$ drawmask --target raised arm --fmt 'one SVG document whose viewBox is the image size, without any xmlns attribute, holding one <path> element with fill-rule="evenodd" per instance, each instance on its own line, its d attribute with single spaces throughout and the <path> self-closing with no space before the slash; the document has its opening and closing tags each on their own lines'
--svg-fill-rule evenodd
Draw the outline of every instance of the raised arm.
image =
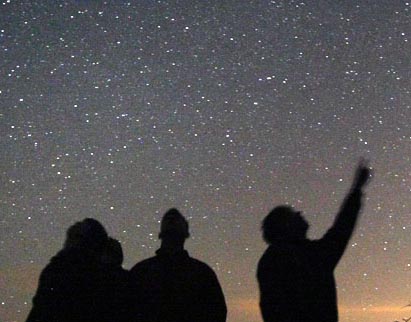
<svg viewBox="0 0 411 322">
<path fill-rule="evenodd" d="M 326 255 L 331 264 L 335 266 L 342 256 L 351 237 L 355 227 L 361 207 L 362 196 L 363 194 L 363 189 L 368 183 L 371 176 L 371 171 L 367 163 L 363 160 L 361 160 L 357 168 L 351 188 L 342 205 L 332 227 L 328 231 L 320 241 L 323 244 Z"/>
</svg>

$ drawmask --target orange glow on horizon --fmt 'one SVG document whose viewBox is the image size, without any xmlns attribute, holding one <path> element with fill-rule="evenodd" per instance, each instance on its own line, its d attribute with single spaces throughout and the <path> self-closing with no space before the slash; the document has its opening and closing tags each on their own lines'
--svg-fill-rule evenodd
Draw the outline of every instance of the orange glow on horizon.
<svg viewBox="0 0 411 322">
<path fill-rule="evenodd" d="M 400 305 L 386 304 L 382 304 L 374 306 L 366 307 L 352 305 L 354 306 L 346 305 L 339 305 L 339 313 L 341 322 L 362 321 L 382 321 L 380 322 L 390 321 L 391 318 L 396 319 L 402 319 L 400 318 L 411 316 L 411 308 L 405 308 Z M 244 318 L 245 314 L 250 321 L 263 321 L 260 314 L 259 303 L 258 299 L 250 298 L 242 298 L 238 298 L 228 301 L 228 308 L 231 316 L 236 318 L 240 317 Z"/>
</svg>

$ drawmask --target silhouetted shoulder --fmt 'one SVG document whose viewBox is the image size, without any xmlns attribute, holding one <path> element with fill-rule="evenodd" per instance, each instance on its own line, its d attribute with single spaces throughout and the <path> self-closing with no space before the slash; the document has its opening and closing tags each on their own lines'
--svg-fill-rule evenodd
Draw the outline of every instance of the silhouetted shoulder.
<svg viewBox="0 0 411 322">
<path fill-rule="evenodd" d="M 133 266 L 130 271 L 130 275 L 135 275 L 136 273 L 154 269 L 157 267 L 159 268 L 164 266 L 164 262 L 174 262 L 174 258 L 164 258 L 161 256 L 154 256 L 141 261 Z M 175 261 L 175 264 L 179 266 L 181 265 L 186 266 L 194 271 L 198 272 L 209 273 L 215 275 L 214 271 L 210 266 L 203 262 L 197 259 L 191 257 L 187 255 L 183 260 Z"/>
<path fill-rule="evenodd" d="M 217 280 L 217 276 L 214 270 L 207 264 L 197 259 L 191 258 L 190 257 L 191 261 L 192 269 L 203 274 L 206 278 L 210 279 Z"/>
<path fill-rule="evenodd" d="M 130 272 L 137 268 L 144 267 L 151 264 L 156 262 L 157 260 L 158 259 L 154 256 L 143 260 L 142 261 L 137 263 L 131 268 Z"/>
<path fill-rule="evenodd" d="M 147 269 L 151 269 L 153 265 L 159 265 L 159 259 L 156 257 L 158 256 L 154 256 L 143 260 L 142 261 L 137 263 L 130 269 L 129 273 L 130 275 L 134 275 L 137 271 L 143 271 Z"/>
<path fill-rule="evenodd" d="M 191 264 L 199 269 L 205 270 L 206 271 L 208 270 L 214 272 L 211 267 L 207 264 L 206 263 L 194 258 L 190 257 Z"/>
</svg>

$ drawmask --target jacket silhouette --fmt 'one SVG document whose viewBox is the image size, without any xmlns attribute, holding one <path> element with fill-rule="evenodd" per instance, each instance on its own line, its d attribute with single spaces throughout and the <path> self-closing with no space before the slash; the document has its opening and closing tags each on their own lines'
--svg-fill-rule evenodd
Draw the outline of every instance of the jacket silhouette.
<svg viewBox="0 0 411 322">
<path fill-rule="evenodd" d="M 360 163 L 352 189 L 345 199 L 333 225 L 320 240 L 307 240 L 306 235 L 309 226 L 300 213 L 288 206 L 280 206 L 273 209 L 263 222 L 263 235 L 269 246 L 258 263 L 257 276 L 260 289 L 260 306 L 264 322 L 338 322 L 337 297 L 334 271 L 346 248 L 355 226 L 361 206 L 362 193 L 361 189 L 366 183 L 370 173 L 369 169 Z"/>
<path fill-rule="evenodd" d="M 157 251 L 155 256 L 136 264 L 130 271 L 131 279 L 134 286 L 135 304 L 143 309 L 137 319 L 146 322 L 226 322 L 226 306 L 224 296 L 216 275 L 212 269 L 204 263 L 189 256 L 183 248 L 184 241 L 188 236 L 188 224 L 184 217 L 175 209 L 171 209 L 163 217 L 160 235 L 162 242 L 161 248 Z"/>
<path fill-rule="evenodd" d="M 128 322 L 132 320 L 131 308 L 132 304 L 131 299 L 129 273 L 128 271 L 122 268 L 123 258 L 123 252 L 120 242 L 110 237 L 106 245 L 103 250 L 101 258 L 101 267 L 99 271 L 99 285 L 97 291 L 98 300 L 97 298 L 96 300 L 99 306 L 98 308 L 100 320 L 96 322 Z"/>
<path fill-rule="evenodd" d="M 33 299 L 33 306 L 26 322 L 95 322 L 101 320 L 99 297 L 101 269 L 100 255 L 107 238 L 107 234 L 103 226 L 95 220 L 88 218 L 75 224 L 69 228 L 64 248 L 54 257 L 41 273 L 37 291 Z"/>
</svg>

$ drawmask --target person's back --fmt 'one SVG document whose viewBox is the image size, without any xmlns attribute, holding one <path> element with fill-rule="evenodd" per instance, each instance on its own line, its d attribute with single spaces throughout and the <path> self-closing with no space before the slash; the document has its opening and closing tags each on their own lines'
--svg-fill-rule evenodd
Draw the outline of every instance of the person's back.
<svg viewBox="0 0 411 322">
<path fill-rule="evenodd" d="M 123 258 L 123 252 L 120 242 L 110 237 L 102 253 L 101 260 L 101 266 L 99 278 L 99 287 L 96 301 L 98 304 L 98 309 L 100 316 L 99 322 L 130 322 L 132 315 L 129 279 L 129 272 L 122 268 Z"/>
<path fill-rule="evenodd" d="M 226 307 L 224 297 L 216 275 L 210 267 L 201 261 L 191 258 L 183 248 L 184 241 L 188 236 L 188 225 L 184 218 L 177 210 L 171 209 L 163 218 L 160 236 L 162 240 L 162 246 L 153 257 L 136 264 L 130 271 L 130 278 L 134 287 L 135 302 L 137 307 L 141 307 L 138 318 L 143 321 L 158 322 L 224 322 L 226 318 Z"/>
<path fill-rule="evenodd" d="M 321 239 L 312 241 L 306 238 L 308 224 L 299 212 L 288 206 L 280 206 L 273 209 L 263 222 L 263 236 L 269 246 L 259 261 L 257 275 L 260 291 L 260 307 L 264 322 L 338 322 L 338 316 L 336 286 L 334 276 L 334 270 L 342 256 L 353 231 L 361 205 L 362 192 L 361 190 L 368 180 L 370 171 L 365 165 L 361 164 L 358 168 L 352 189 L 346 198 L 333 225 Z"/>
<path fill-rule="evenodd" d="M 293 243 L 276 242 L 269 246 L 260 260 L 258 266 L 257 275 L 260 286 L 261 301 L 260 303 L 265 321 L 274 321 L 289 322 L 293 321 L 318 322 L 338 321 L 337 305 L 334 275 L 334 265 L 327 261 L 327 251 L 321 246 L 321 242 L 307 240 Z"/>
<path fill-rule="evenodd" d="M 224 300 L 216 275 L 209 266 L 202 262 L 192 258 L 184 251 L 172 255 L 162 252 L 160 248 L 156 256 L 143 261 L 135 265 L 132 269 L 130 273 L 132 281 L 142 292 L 144 298 L 142 307 L 145 309 L 150 321 L 173 322 L 200 322 L 225 321 L 225 306 L 223 306 Z"/>
</svg>

